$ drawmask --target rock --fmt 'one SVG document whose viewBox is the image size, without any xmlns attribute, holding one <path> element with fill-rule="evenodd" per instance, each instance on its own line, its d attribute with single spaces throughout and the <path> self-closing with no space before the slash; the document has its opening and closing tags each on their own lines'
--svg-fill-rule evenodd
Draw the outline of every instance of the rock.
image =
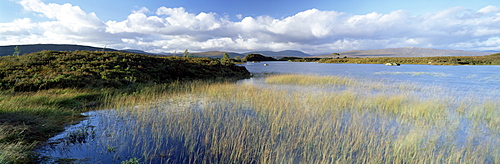
<svg viewBox="0 0 500 164">
<path fill-rule="evenodd" d="M 387 63 L 384 65 L 389 66 L 400 66 L 400 63 L 396 63 L 392 62 L 394 63 Z"/>
</svg>

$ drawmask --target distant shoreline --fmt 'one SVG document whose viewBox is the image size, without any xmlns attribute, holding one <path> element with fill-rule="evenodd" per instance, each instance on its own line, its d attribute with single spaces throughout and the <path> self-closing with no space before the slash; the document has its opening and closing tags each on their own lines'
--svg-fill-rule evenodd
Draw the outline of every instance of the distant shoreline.
<svg viewBox="0 0 500 164">
<path fill-rule="evenodd" d="M 327 59 L 321 59 L 316 62 L 323 63 L 345 63 L 368 64 L 384 64 L 389 63 L 410 64 L 433 65 L 500 65 L 500 53 L 496 53 L 498 54 L 494 54 L 483 56 L 454 56 L 432 57 L 390 57 L 368 58 L 349 58 Z"/>
</svg>

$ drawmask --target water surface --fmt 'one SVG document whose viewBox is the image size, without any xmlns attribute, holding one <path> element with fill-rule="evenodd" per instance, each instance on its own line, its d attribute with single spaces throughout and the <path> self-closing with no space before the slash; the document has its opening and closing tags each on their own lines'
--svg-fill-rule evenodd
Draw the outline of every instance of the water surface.
<svg viewBox="0 0 500 164">
<path fill-rule="evenodd" d="M 376 80 L 384 80 L 388 83 L 395 82 L 406 82 L 415 83 L 424 86 L 432 86 L 441 87 L 449 91 L 456 91 L 460 93 L 472 94 L 479 97 L 475 98 L 490 99 L 500 96 L 500 66 L 496 65 L 467 66 L 452 66 L 430 65 L 414 65 L 386 66 L 382 64 L 337 64 L 325 63 L 303 62 L 278 62 L 247 63 L 245 66 L 253 75 L 272 74 L 298 74 L 321 75 L 327 75 L 360 78 L 366 78 Z M 268 67 L 263 65 L 268 63 Z"/>
<path fill-rule="evenodd" d="M 244 80 L 240 83 L 252 83 L 266 85 L 260 77 L 266 74 L 297 74 L 341 76 L 358 79 L 368 79 L 389 84 L 396 83 L 409 83 L 419 85 L 423 87 L 432 86 L 447 94 L 457 95 L 457 97 L 484 100 L 497 100 L 500 95 L 500 66 L 449 66 L 415 65 L 387 66 L 380 64 L 333 64 L 311 63 L 281 62 L 263 62 L 259 63 L 248 63 L 243 65 L 256 77 Z M 87 112 L 88 118 L 79 124 L 68 127 L 66 131 L 50 139 L 44 148 L 37 150 L 41 155 L 49 158 L 45 163 L 51 163 L 60 158 L 75 159 L 80 163 L 117 163 L 138 156 L 148 156 L 148 153 L 155 154 L 162 154 L 162 150 L 158 149 L 157 152 L 138 152 L 134 149 L 149 150 L 148 142 L 153 141 L 164 144 L 172 141 L 156 136 L 151 136 L 147 130 L 142 130 L 143 127 L 134 124 L 133 114 L 124 114 L 117 110 L 111 109 Z M 456 133 L 458 134 L 457 143 L 467 141 L 467 133 L 479 126 L 472 126 L 468 120 L 463 118 L 454 118 L 462 120 Z M 147 160 L 156 163 L 166 162 L 163 156 L 152 156 Z M 490 137 L 499 137 L 495 135 L 491 136 L 486 133 L 495 133 L 485 130 L 485 138 Z M 137 133 L 135 138 L 126 138 L 131 133 Z M 162 129 L 168 134 L 168 127 L 157 127 Z M 161 109 L 174 108 L 165 105 Z M 153 117 L 161 115 L 161 111 L 151 113 L 159 113 Z M 155 122 L 151 121 L 149 126 L 154 126 Z M 150 110 L 160 110 L 158 107 Z"/>
</svg>

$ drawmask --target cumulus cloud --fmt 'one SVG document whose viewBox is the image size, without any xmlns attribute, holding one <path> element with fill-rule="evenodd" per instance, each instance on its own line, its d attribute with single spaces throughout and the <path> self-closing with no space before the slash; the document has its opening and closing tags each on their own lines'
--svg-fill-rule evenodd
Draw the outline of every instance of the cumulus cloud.
<svg viewBox="0 0 500 164">
<path fill-rule="evenodd" d="M 221 50 L 242 52 L 257 50 L 282 50 L 291 49 L 300 50 L 311 53 L 327 53 L 358 49 L 366 49 L 404 47 L 448 48 L 470 50 L 482 50 L 499 49 L 500 23 L 500 7 L 492 6 L 487 6 L 476 11 L 470 10 L 464 7 L 456 7 L 432 13 L 417 15 L 401 10 L 385 13 L 374 12 L 361 15 L 357 15 L 334 11 L 323 11 L 316 9 L 306 10 L 285 18 L 275 18 L 265 15 L 253 17 L 245 17 L 241 15 L 235 15 L 239 20 L 233 21 L 226 17 L 219 16 L 215 13 L 189 13 L 183 7 L 175 8 L 162 7 L 152 10 L 144 8 L 131 12 L 125 20 L 114 20 L 103 22 L 94 12 L 87 13 L 79 7 L 68 4 L 45 3 L 40 0 L 22 0 L 18 3 L 27 11 L 32 12 L 49 20 L 36 22 L 29 18 L 22 18 L 6 23 L 0 23 L 0 44 L 57 43 L 64 43 L 111 47 L 120 49 L 129 48 L 139 49 L 151 52 L 166 52 L 181 51 L 185 49 L 193 51 Z"/>
<path fill-rule="evenodd" d="M 31 18 L 25 18 L 17 19 L 12 22 L 6 23 L 0 23 L 0 35 L 2 38 L 0 44 L 4 45 L 15 44 L 55 43 L 64 44 L 81 44 L 88 45 L 103 46 L 107 43 L 112 43 L 113 41 L 108 39 L 109 35 L 105 33 L 106 25 L 99 19 L 95 13 L 87 13 L 79 7 L 67 3 L 62 5 L 58 4 L 50 3 L 47 4 L 39 0 L 22 0 L 18 2 L 20 3 L 25 11 L 31 12 L 35 13 L 38 17 L 46 18 L 46 21 L 33 22 Z M 11 35 L 15 33 L 15 37 Z"/>
</svg>

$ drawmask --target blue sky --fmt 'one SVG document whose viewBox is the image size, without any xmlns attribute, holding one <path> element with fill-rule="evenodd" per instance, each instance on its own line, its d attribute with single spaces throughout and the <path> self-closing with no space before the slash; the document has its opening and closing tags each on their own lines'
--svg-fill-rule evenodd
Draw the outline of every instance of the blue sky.
<svg viewBox="0 0 500 164">
<path fill-rule="evenodd" d="M 417 47 L 470 50 L 477 51 L 500 50 L 500 0 L 424 0 L 412 1 L 390 0 L 312 0 L 305 1 L 279 0 L 155 0 L 147 1 L 123 0 L 0 0 L 0 45 L 49 43 L 64 44 L 77 44 L 120 49 L 138 49 L 150 52 L 178 52 L 187 49 L 191 51 L 207 51 L 216 50 L 242 52 L 257 50 L 270 50 L 277 51 L 291 49 L 316 54 L 320 54 L 360 49 L 370 49 L 404 47 Z"/>
</svg>

